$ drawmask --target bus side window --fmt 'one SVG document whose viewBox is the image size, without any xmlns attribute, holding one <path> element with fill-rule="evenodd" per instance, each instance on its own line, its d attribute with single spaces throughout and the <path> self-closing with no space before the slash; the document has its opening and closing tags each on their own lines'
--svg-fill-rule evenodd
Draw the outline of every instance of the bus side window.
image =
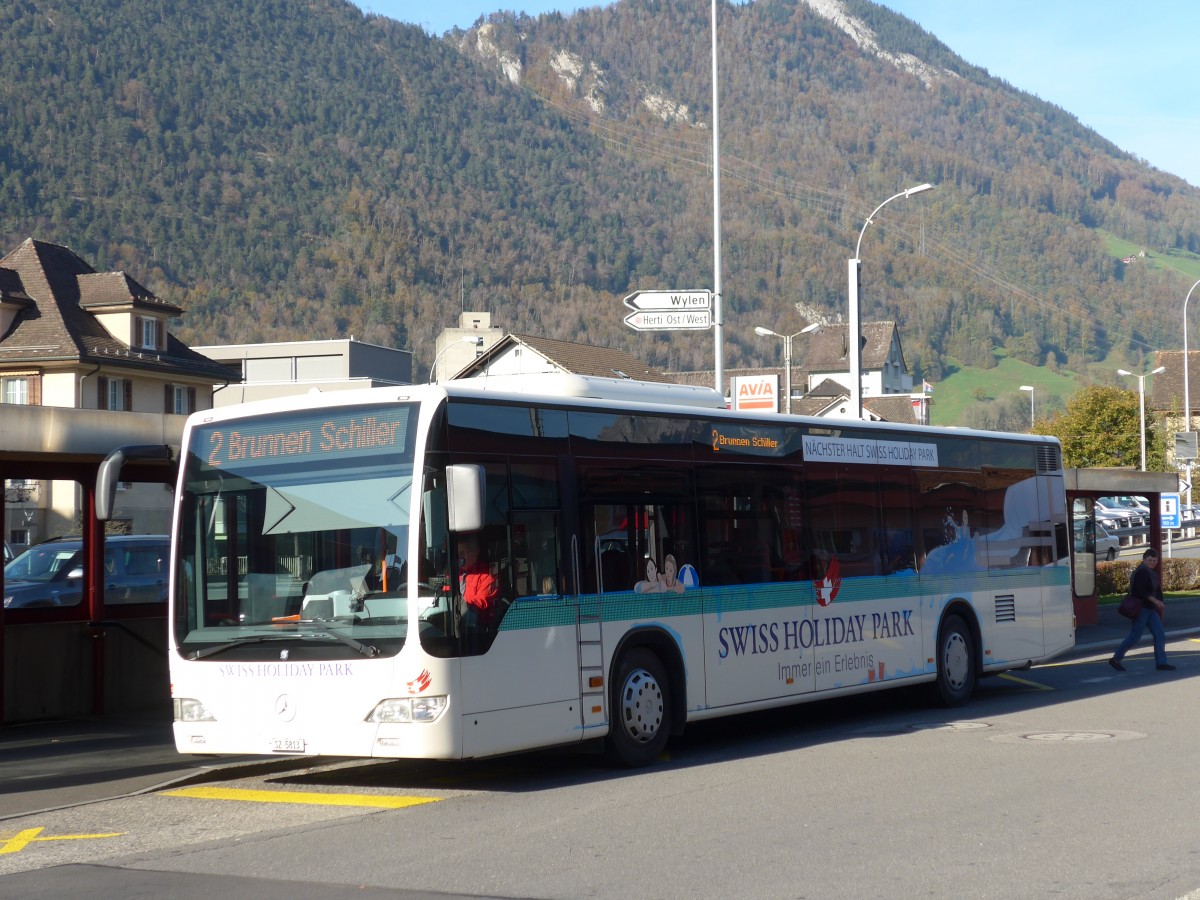
<svg viewBox="0 0 1200 900">
<path fill-rule="evenodd" d="M 832 467 L 810 468 L 807 473 L 808 504 L 814 576 L 820 578 L 836 558 L 841 577 L 879 575 L 884 568 L 877 543 L 881 527 L 877 494 L 878 486 L 875 471 L 872 467 L 860 465 L 839 465 Z"/>
<path fill-rule="evenodd" d="M 915 531 L 913 518 L 914 508 L 911 473 L 906 470 L 881 472 L 879 479 L 880 499 L 883 521 L 883 530 L 879 541 L 883 574 L 898 574 L 915 573 L 918 568 Z"/>
<path fill-rule="evenodd" d="M 560 581 L 558 569 L 557 516 L 551 512 L 515 512 L 513 518 L 513 546 L 515 591 L 516 597 L 558 594 Z"/>
<path fill-rule="evenodd" d="M 809 576 L 807 553 L 804 546 L 804 501 L 801 472 L 793 468 L 780 465 L 721 465 L 704 468 L 699 479 L 703 562 L 702 580 L 705 585 L 745 584 L 806 580 Z"/>
</svg>

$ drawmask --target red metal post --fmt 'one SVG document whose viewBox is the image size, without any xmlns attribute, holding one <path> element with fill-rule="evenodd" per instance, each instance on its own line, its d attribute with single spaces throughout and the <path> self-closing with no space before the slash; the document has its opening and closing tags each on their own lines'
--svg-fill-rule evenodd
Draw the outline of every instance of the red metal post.
<svg viewBox="0 0 1200 900">
<path fill-rule="evenodd" d="M 95 480 L 94 476 L 80 481 L 83 494 L 82 514 L 84 547 L 84 576 L 83 603 L 89 621 L 101 621 L 104 617 L 104 525 L 95 518 Z M 93 681 L 92 714 L 101 715 L 105 712 L 105 668 L 104 637 L 102 629 L 93 629 L 92 634 Z"/>
</svg>

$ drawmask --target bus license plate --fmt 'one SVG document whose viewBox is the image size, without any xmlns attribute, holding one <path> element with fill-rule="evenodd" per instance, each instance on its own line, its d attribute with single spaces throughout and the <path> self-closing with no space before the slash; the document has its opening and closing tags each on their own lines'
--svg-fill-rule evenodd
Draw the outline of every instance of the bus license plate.
<svg viewBox="0 0 1200 900">
<path fill-rule="evenodd" d="M 305 740 L 298 738 L 289 738 L 287 739 L 273 739 L 273 752 L 280 753 L 305 753 Z"/>
</svg>

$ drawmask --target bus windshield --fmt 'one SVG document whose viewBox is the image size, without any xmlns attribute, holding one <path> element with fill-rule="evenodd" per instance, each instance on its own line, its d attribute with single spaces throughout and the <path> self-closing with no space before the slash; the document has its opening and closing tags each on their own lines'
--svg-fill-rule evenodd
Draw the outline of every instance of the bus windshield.
<svg viewBox="0 0 1200 900">
<path fill-rule="evenodd" d="M 407 629 L 406 557 L 412 501 L 415 404 L 274 416 L 194 427 L 187 448 L 180 513 L 174 636 L 183 656 L 194 659 L 221 654 L 236 659 L 322 659 L 396 654 L 403 645 Z"/>
</svg>

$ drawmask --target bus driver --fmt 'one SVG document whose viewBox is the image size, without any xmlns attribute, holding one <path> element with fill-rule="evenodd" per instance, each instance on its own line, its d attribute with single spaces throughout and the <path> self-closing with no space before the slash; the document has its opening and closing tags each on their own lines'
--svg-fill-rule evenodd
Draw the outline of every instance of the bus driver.
<svg viewBox="0 0 1200 900">
<path fill-rule="evenodd" d="M 499 587 L 496 577 L 491 573 L 487 564 L 480 559 L 480 548 L 477 534 L 459 536 L 457 547 L 459 562 L 459 595 L 461 602 L 461 619 L 464 635 L 477 635 L 494 627 L 497 617 L 497 601 L 499 597 Z"/>
</svg>

